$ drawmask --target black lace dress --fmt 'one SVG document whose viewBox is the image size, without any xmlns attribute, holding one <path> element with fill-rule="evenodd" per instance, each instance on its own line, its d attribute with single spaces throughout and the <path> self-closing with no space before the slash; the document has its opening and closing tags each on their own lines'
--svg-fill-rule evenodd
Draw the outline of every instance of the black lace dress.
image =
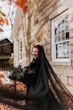
<svg viewBox="0 0 73 110">
<path fill-rule="evenodd" d="M 48 61 L 46 57 L 42 46 L 40 46 L 41 50 L 40 49 L 39 59 L 38 57 L 35 61 L 33 58 L 33 60 L 30 64 L 22 73 L 17 76 L 17 79 L 27 85 L 27 94 L 25 95 L 21 94 L 21 96 L 17 95 L 17 98 L 18 100 L 22 98 L 22 99 L 26 100 L 27 103 L 26 104 L 23 109 L 24 110 L 68 110 L 68 106 L 67 104 L 64 96 L 63 93 L 68 94 L 70 93 L 66 88 L 64 85 L 57 76 L 53 70 L 53 69 Z"/>
<path fill-rule="evenodd" d="M 43 71 L 41 68 L 42 68 L 41 61 L 40 59 L 35 59 L 37 60 L 33 60 L 29 66 L 26 70 L 26 71 L 23 72 L 24 76 L 23 81 L 24 84 L 26 84 L 28 89 L 27 90 L 27 95 L 31 98 L 27 98 L 26 103 L 27 101 L 26 105 L 23 110 L 68 110 L 67 106 L 66 105 L 62 106 L 64 105 L 61 105 L 61 102 L 57 100 L 57 99 L 49 87 L 48 81 L 49 83 L 50 79 L 50 75 L 48 78 L 45 73 L 44 68 L 46 68 L 47 71 L 47 68 L 45 67 L 43 67 Z M 43 65 L 45 66 L 47 64 Z M 44 71 L 44 75 L 43 73 Z"/>
<path fill-rule="evenodd" d="M 29 66 L 30 67 L 25 68 L 27 69 L 21 74 L 24 74 L 23 83 L 27 85 L 27 95 L 29 93 L 30 94 L 33 90 L 34 89 L 38 78 L 40 67 L 40 62 L 41 64 L 40 59 L 37 58 L 36 61 L 34 58 L 33 60 Z"/>
<path fill-rule="evenodd" d="M 41 97 L 40 92 L 38 97 L 37 94 L 35 98 L 34 96 L 34 93 L 36 89 L 36 86 L 39 86 L 38 79 L 41 81 L 42 76 L 39 76 L 40 69 L 41 65 L 41 62 L 39 58 L 38 57 L 35 61 L 33 58 L 33 60 L 29 66 L 30 67 L 26 67 L 28 68 L 23 72 L 24 76 L 23 83 L 27 85 L 27 94 L 30 98 L 31 97 L 29 101 L 27 97 L 26 103 L 27 101 L 25 108 L 24 106 L 24 110 L 48 110 L 49 108 L 47 107 L 50 107 L 46 105 L 49 105 L 49 96 L 48 98 L 46 94 L 43 98 L 43 93 Z M 45 90 L 44 80 L 42 78 L 42 84 L 41 82 L 42 86 L 41 88 L 40 86 L 40 91 L 39 92 L 43 91 L 42 92 Z M 30 96 L 32 96 L 33 94 L 33 97 Z"/>
</svg>

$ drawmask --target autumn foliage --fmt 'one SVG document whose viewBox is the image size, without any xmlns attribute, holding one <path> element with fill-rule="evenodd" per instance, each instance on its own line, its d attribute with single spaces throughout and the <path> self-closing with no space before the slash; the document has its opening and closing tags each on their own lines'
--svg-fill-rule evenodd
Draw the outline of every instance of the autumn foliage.
<svg viewBox="0 0 73 110">
<path fill-rule="evenodd" d="M 0 25 L 6 24 L 6 25 L 10 24 L 8 22 L 8 19 L 4 18 L 0 18 Z"/>
<path fill-rule="evenodd" d="M 22 12 L 26 12 L 28 7 L 27 4 L 27 0 L 13 0 L 15 1 L 11 0 L 8 0 L 8 4 L 10 5 L 14 3 L 14 4 L 19 7 L 24 11 Z M 6 0 L 0 0 L 4 2 Z"/>
<path fill-rule="evenodd" d="M 24 11 L 22 12 L 26 12 L 28 7 L 27 6 L 27 0 L 16 0 L 16 3 L 15 1 L 16 6 L 18 6 Z"/>
<path fill-rule="evenodd" d="M 8 3 L 10 5 L 14 2 L 15 5 L 19 7 L 24 11 L 22 12 L 26 12 L 28 8 L 27 4 L 27 0 L 18 0 L 12 1 L 14 0 L 9 0 Z M 0 18 L 0 25 L 3 26 L 4 24 L 9 25 L 8 19 L 1 17 Z M 6 0 L 0 0 L 4 2 Z"/>
</svg>

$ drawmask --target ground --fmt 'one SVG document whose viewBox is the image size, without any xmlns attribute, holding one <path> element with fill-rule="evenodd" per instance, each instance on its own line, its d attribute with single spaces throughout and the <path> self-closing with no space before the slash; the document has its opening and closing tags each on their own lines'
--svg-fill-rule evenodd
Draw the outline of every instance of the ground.
<svg viewBox="0 0 73 110">
<path fill-rule="evenodd" d="M 15 87 L 14 84 L 15 84 L 14 81 L 10 81 L 4 74 L 0 74 L 0 87 L 8 90 L 12 90 L 15 91 L 15 88 L 17 90 L 16 91 L 20 92 L 24 92 L 22 93 L 26 94 L 26 89 L 27 89 L 25 85 L 24 84 L 20 82 L 16 82 L 16 88 Z M 4 97 L 0 95 L 0 110 L 6 110 L 4 109 L 9 110 L 20 110 L 26 103 L 24 100 L 20 101 L 10 100 L 12 99 L 4 98 Z"/>
<path fill-rule="evenodd" d="M 11 90 L 12 91 L 12 90 L 15 91 L 16 90 L 17 92 L 21 92 L 23 93 L 26 94 L 27 90 L 26 86 L 23 83 L 20 82 L 16 82 L 16 89 L 14 85 L 15 84 L 14 81 L 11 81 L 8 79 L 8 82 L 6 81 L 7 79 L 6 76 L 4 76 L 3 74 L 0 74 L 0 87 L 8 90 Z M 5 110 L 6 109 L 6 110 L 21 110 L 21 108 L 23 108 L 26 103 L 26 101 L 25 100 L 22 100 L 22 101 L 15 101 L 15 100 L 10 99 L 3 97 L 0 95 L 0 110 Z M 73 96 L 70 95 L 62 94 L 65 95 L 66 99 L 67 100 L 68 104 L 70 106 L 70 109 L 69 110 L 73 110 Z M 5 83 L 5 81 L 7 82 Z M 10 81 L 10 82 L 9 81 Z"/>
</svg>

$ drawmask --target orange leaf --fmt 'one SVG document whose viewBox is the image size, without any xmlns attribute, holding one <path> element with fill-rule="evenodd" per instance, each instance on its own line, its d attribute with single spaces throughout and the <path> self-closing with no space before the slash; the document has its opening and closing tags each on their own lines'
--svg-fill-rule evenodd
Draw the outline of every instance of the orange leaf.
<svg viewBox="0 0 73 110">
<path fill-rule="evenodd" d="M 7 24 L 5 25 L 9 25 L 8 19 L 4 19 L 4 22 Z"/>
<path fill-rule="evenodd" d="M 3 25 L 4 23 L 4 19 L 2 18 L 0 18 L 0 25 Z"/>
<path fill-rule="evenodd" d="M 2 74 L 0 74 L 0 78 L 4 78 L 4 75 Z"/>
<path fill-rule="evenodd" d="M 27 0 L 16 0 L 15 4 L 19 7 L 22 8 L 23 11 L 26 12 L 28 7 L 27 6 Z"/>
<path fill-rule="evenodd" d="M 0 18 L 0 25 L 6 24 L 6 25 L 10 24 L 8 22 L 8 19 L 6 19 Z"/>
</svg>

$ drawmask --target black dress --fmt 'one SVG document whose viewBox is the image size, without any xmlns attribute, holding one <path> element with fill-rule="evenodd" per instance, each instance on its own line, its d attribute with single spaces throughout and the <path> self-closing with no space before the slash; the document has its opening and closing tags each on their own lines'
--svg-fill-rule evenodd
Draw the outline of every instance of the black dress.
<svg viewBox="0 0 73 110">
<path fill-rule="evenodd" d="M 25 70 L 23 74 L 24 74 L 24 78 L 23 83 L 27 85 L 27 93 L 30 97 L 31 96 L 34 94 L 36 87 L 36 86 L 38 82 L 38 77 L 40 77 L 39 74 L 41 63 L 40 59 L 38 58 L 35 60 L 34 58 L 33 60 L 29 66 L 26 70 L 27 71 L 25 74 Z M 45 96 L 44 98 L 42 95 L 42 98 L 39 94 L 39 96 L 34 97 L 36 98 L 31 98 L 31 99 L 26 101 L 27 103 L 24 109 L 25 110 L 48 110 L 49 108 L 47 107 L 50 107 L 46 105 L 49 105 L 49 97 Z M 44 80 L 42 78 L 42 82 L 41 85 L 42 83 L 42 88 L 39 89 L 42 90 L 38 92 L 44 91 L 45 87 L 43 89 L 44 84 Z M 41 81 L 41 78 L 40 79 Z"/>
<path fill-rule="evenodd" d="M 47 71 L 47 68 L 45 67 L 43 67 L 43 69 L 41 69 L 42 67 L 40 58 L 38 60 L 38 57 L 35 61 L 33 58 L 33 60 L 26 71 L 27 71 L 25 75 L 25 71 L 24 74 L 24 78 L 23 83 L 27 85 L 27 94 L 30 98 L 30 99 L 29 101 L 27 97 L 26 105 L 23 110 L 68 110 L 67 105 L 61 105 L 61 102 L 57 100 L 57 99 L 54 94 L 49 87 L 48 82 L 49 81 L 51 80 L 49 75 L 49 79 L 46 74 L 42 74 L 44 73 L 43 72 L 45 73 L 45 71 L 44 69 L 46 68 Z M 45 66 L 47 64 L 43 65 Z"/>
<path fill-rule="evenodd" d="M 40 65 L 41 63 L 39 58 L 35 59 L 37 60 L 33 59 L 33 60 L 29 66 L 30 67 L 26 67 L 28 68 L 23 72 L 24 76 L 23 83 L 27 85 L 27 94 L 29 94 L 33 91 L 31 90 L 34 89 L 38 78 L 40 67 Z"/>
<path fill-rule="evenodd" d="M 31 103 L 28 103 L 26 105 L 24 108 L 24 110 L 68 110 L 68 106 L 66 102 L 65 97 L 64 98 L 63 93 L 68 94 L 69 94 L 69 92 L 64 85 L 57 76 L 53 70 L 45 55 L 44 50 L 42 46 L 40 46 L 40 50 L 39 59 L 33 60 L 31 64 L 30 65 L 28 70 L 33 72 L 32 73 L 32 74 L 25 75 L 24 79 L 25 79 L 27 80 L 23 82 L 27 82 L 28 89 L 27 98 L 28 101 L 29 102 L 29 98 Z M 32 71 L 35 70 L 35 72 Z"/>
<path fill-rule="evenodd" d="M 33 58 L 33 60 L 30 64 L 26 69 L 26 70 L 21 73 L 22 74 L 19 74 L 23 76 L 18 80 L 21 81 L 25 84 L 27 85 L 27 94 L 25 95 L 21 94 L 21 96 L 17 95 L 17 97 L 16 97 L 18 100 L 22 98 L 23 99 L 27 101 L 26 105 L 24 106 L 23 110 L 68 110 L 68 105 L 65 99 L 65 96 L 62 94 L 70 94 L 70 93 L 66 88 L 64 85 L 57 76 L 53 70 L 45 55 L 44 51 L 42 46 L 40 46 L 41 50 L 40 48 L 39 59 L 38 57 L 35 61 Z"/>
</svg>

